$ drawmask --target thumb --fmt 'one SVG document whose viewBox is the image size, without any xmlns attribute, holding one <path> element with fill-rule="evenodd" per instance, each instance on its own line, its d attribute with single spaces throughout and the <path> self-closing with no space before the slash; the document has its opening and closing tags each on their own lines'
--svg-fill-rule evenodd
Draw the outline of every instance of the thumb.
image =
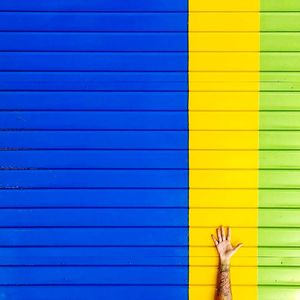
<svg viewBox="0 0 300 300">
<path fill-rule="evenodd" d="M 234 255 L 243 245 L 244 244 L 240 243 L 234 247 L 232 251 Z"/>
</svg>

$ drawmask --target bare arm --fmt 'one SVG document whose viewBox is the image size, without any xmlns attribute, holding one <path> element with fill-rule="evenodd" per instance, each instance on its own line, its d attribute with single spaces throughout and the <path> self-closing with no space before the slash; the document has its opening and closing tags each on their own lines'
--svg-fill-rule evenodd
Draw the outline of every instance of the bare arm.
<svg viewBox="0 0 300 300">
<path fill-rule="evenodd" d="M 231 236 L 231 231 L 229 227 L 226 237 L 225 231 L 223 227 L 219 227 L 217 230 L 217 239 L 212 235 L 213 240 L 219 255 L 219 263 L 217 279 L 217 283 L 215 299 L 218 300 L 232 300 L 231 286 L 230 277 L 230 259 L 237 251 L 243 244 L 239 244 L 235 247 L 233 247 L 230 240 Z"/>
</svg>

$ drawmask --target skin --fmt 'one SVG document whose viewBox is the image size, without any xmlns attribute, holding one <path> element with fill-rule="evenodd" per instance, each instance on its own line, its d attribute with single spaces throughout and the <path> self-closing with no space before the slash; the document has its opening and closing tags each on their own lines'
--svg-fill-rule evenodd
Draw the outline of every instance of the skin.
<svg viewBox="0 0 300 300">
<path fill-rule="evenodd" d="M 235 245 L 234 247 L 231 243 L 231 229 L 228 227 L 226 235 L 224 227 L 221 226 L 216 229 L 216 237 L 212 234 L 212 238 L 217 250 L 219 257 L 219 262 L 216 291 L 215 300 L 231 300 L 232 298 L 230 276 L 230 261 L 232 256 L 238 251 L 242 244 Z"/>
</svg>

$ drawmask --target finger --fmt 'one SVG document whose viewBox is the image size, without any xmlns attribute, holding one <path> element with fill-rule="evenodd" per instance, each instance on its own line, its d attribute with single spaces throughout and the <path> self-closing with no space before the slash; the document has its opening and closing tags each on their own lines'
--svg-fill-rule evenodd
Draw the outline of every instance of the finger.
<svg viewBox="0 0 300 300">
<path fill-rule="evenodd" d="M 221 226 L 221 230 L 222 240 L 225 241 L 226 239 L 225 230 L 223 226 Z"/>
<path fill-rule="evenodd" d="M 238 244 L 235 248 L 234 246 L 233 253 L 234 255 L 243 245 L 241 242 L 240 244 Z"/>
<path fill-rule="evenodd" d="M 216 247 L 218 245 L 218 241 L 217 240 L 214 236 L 215 235 L 211 235 L 212 238 L 215 245 Z"/>
<path fill-rule="evenodd" d="M 217 233 L 218 241 L 221 242 L 222 242 L 221 231 L 219 226 L 217 229 Z"/>
<path fill-rule="evenodd" d="M 231 229 L 232 228 L 228 227 L 227 232 L 227 240 L 230 241 L 231 239 Z"/>
</svg>

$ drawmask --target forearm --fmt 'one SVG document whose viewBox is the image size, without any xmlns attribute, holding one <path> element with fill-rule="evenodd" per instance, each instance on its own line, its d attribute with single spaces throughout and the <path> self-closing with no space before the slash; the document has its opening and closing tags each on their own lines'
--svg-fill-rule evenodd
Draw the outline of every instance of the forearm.
<svg viewBox="0 0 300 300">
<path fill-rule="evenodd" d="M 219 264 L 217 280 L 216 295 L 216 300 L 231 300 L 232 298 L 231 288 L 230 275 L 230 262 L 228 261 L 220 261 Z"/>
</svg>

